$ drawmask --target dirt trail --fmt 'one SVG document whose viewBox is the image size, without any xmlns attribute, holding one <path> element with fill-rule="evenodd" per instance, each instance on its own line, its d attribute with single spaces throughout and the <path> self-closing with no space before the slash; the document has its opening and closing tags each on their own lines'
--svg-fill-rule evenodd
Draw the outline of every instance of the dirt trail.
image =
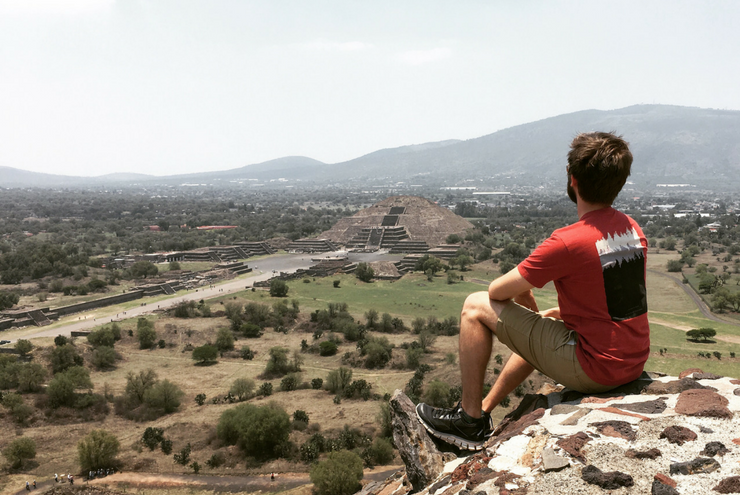
<svg viewBox="0 0 740 495">
<path fill-rule="evenodd" d="M 311 483 L 308 473 L 278 473 L 274 481 L 270 480 L 270 474 L 252 476 L 176 474 L 165 474 L 122 472 L 88 482 L 76 477 L 75 486 L 95 486 L 116 489 L 128 487 L 145 488 L 178 488 L 187 487 L 226 493 L 262 492 L 266 493 L 283 491 Z M 365 470 L 363 481 L 377 481 L 384 480 L 405 466 L 381 466 L 375 469 Z M 70 486 L 66 483 L 62 484 L 55 484 L 52 480 L 39 483 L 36 490 L 31 490 L 31 493 L 44 491 L 53 486 Z M 16 491 L 14 495 L 21 495 L 30 493 L 24 489 Z"/>
</svg>

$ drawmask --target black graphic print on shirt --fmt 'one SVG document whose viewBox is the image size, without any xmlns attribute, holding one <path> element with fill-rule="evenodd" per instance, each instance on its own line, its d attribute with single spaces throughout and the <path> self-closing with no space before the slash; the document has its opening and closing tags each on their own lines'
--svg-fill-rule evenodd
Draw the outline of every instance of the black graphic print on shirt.
<svg viewBox="0 0 740 495">
<path fill-rule="evenodd" d="M 647 303 L 645 281 L 645 265 L 644 250 L 638 234 L 634 228 L 621 234 L 610 235 L 595 242 L 601 263 L 608 310 L 613 321 L 621 321 L 636 317 L 647 312 Z"/>
</svg>

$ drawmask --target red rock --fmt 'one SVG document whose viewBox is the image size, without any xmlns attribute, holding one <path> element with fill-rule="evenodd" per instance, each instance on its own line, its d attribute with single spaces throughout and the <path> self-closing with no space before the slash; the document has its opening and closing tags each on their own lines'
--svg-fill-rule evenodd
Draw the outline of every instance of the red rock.
<svg viewBox="0 0 740 495">
<path fill-rule="evenodd" d="M 580 432 L 568 437 L 558 440 L 556 444 L 572 456 L 584 463 L 586 462 L 583 454 L 581 450 L 585 444 L 592 439 L 584 432 Z"/>
<path fill-rule="evenodd" d="M 629 449 L 625 452 L 625 456 L 629 458 L 642 459 L 654 459 L 663 455 L 660 450 L 656 448 L 653 448 L 645 451 L 637 451 L 633 449 Z"/>
<path fill-rule="evenodd" d="M 661 433 L 659 438 L 666 438 L 671 443 L 681 445 L 688 441 L 693 441 L 697 439 L 697 434 L 690 429 L 680 426 L 675 425 L 665 428 Z"/>
<path fill-rule="evenodd" d="M 611 437 L 622 438 L 629 441 L 633 441 L 636 437 L 636 432 L 634 431 L 629 423 L 622 421 L 606 421 L 604 422 L 600 422 L 590 423 L 590 426 L 594 426 L 600 434 Z"/>
<path fill-rule="evenodd" d="M 691 368 L 686 370 L 685 370 L 679 374 L 679 379 L 682 379 L 695 373 L 704 373 L 702 369 L 696 368 Z"/>
<path fill-rule="evenodd" d="M 596 410 L 627 416 L 638 418 L 644 421 L 650 421 L 650 418 L 642 415 L 621 410 L 615 407 L 608 406 L 604 408 L 598 409 Z"/>
<path fill-rule="evenodd" d="M 734 439 L 731 441 L 737 445 L 740 445 L 740 438 L 736 438 L 738 439 Z"/>
<path fill-rule="evenodd" d="M 612 397 L 607 397 L 603 398 L 592 396 L 582 398 L 581 402 L 582 404 L 587 403 L 603 404 L 611 401 L 624 399 L 624 396 Z"/>
<path fill-rule="evenodd" d="M 740 476 L 733 476 L 721 480 L 719 484 L 713 488 L 713 490 L 723 494 L 732 493 L 740 493 Z"/>
<path fill-rule="evenodd" d="M 725 418 L 729 419 L 733 417 L 732 412 L 727 408 L 728 402 L 726 398 L 711 390 L 703 389 L 693 389 L 684 391 L 680 393 L 675 409 L 676 413 L 692 416 L 706 417 Z"/>
<path fill-rule="evenodd" d="M 668 485 L 674 488 L 676 488 L 677 484 L 673 479 L 661 473 L 657 473 L 654 477 L 654 479 L 662 483 L 663 484 Z"/>
<path fill-rule="evenodd" d="M 732 379 L 731 378 L 730 383 L 736 385 L 740 385 L 740 380 L 736 379 Z"/>
</svg>

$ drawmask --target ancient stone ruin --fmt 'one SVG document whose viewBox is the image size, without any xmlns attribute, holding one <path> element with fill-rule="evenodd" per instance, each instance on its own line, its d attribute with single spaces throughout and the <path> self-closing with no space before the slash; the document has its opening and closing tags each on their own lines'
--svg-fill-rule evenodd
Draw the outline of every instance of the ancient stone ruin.
<svg viewBox="0 0 740 495">
<path fill-rule="evenodd" d="M 360 493 L 366 495 L 419 493 L 423 495 L 534 494 L 592 494 L 613 493 L 662 495 L 685 494 L 740 493 L 740 417 L 740 381 L 688 369 L 677 378 L 647 372 L 638 380 L 605 394 L 587 396 L 564 388 L 546 394 L 529 394 L 495 429 L 484 450 L 466 457 L 431 438 L 417 420 L 413 403 L 399 390 L 391 399 L 394 440 L 407 468 L 384 481 L 368 483 Z"/>
</svg>

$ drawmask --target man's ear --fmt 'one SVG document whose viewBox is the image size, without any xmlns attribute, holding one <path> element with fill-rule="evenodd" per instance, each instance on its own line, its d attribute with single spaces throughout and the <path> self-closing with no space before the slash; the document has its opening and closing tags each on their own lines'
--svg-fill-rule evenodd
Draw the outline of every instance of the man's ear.
<svg viewBox="0 0 740 495">
<path fill-rule="evenodd" d="M 577 190 L 577 179 L 572 175 L 570 175 L 571 187 L 572 187 Z"/>
</svg>

